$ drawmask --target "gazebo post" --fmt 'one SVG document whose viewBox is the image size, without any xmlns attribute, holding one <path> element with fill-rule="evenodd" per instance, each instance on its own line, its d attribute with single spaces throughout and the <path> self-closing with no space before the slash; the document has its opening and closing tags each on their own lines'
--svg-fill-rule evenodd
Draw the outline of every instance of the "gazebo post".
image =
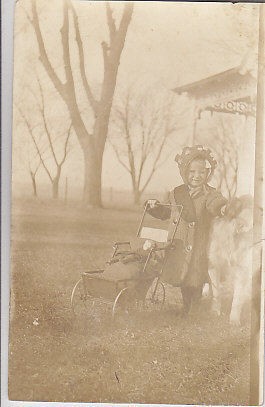
<svg viewBox="0 0 265 407">
<path fill-rule="evenodd" d="M 262 227 L 263 215 L 262 211 L 263 205 L 263 197 L 262 193 L 263 187 L 263 138 L 265 134 L 265 4 L 259 4 L 259 44 L 257 100 L 256 130 L 255 149 L 255 171 L 254 194 L 254 208 L 253 245 L 252 303 L 251 314 L 251 349 L 250 372 L 250 405 L 259 405 L 262 401 L 263 361 L 263 322 L 261 317 L 263 309 L 263 296 L 261 295 L 262 285 Z"/>
<path fill-rule="evenodd" d="M 195 144 L 196 137 L 197 121 L 197 116 L 194 116 L 193 122 L 193 126 L 192 141 L 192 146 L 196 145 Z"/>
<path fill-rule="evenodd" d="M 196 99 L 194 99 L 193 117 L 193 121 L 192 136 L 191 144 L 193 147 L 196 143 L 196 134 L 197 130 L 198 112 L 198 107 L 196 101 Z"/>
</svg>

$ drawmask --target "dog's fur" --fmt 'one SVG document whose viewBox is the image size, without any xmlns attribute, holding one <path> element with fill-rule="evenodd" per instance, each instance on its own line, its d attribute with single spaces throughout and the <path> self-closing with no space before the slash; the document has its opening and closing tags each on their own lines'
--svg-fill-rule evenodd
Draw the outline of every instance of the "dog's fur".
<svg viewBox="0 0 265 407">
<path fill-rule="evenodd" d="M 240 325 L 240 320 L 242 308 L 247 299 L 249 299 L 251 294 L 252 256 L 253 222 L 253 199 L 249 196 L 243 196 L 241 197 L 232 199 L 227 206 L 224 216 L 214 220 L 210 237 L 209 256 L 209 275 L 211 280 L 212 292 L 213 296 L 212 308 L 219 316 L 221 312 L 221 293 L 223 282 L 232 292 L 233 300 L 230 315 L 230 323 L 236 325 Z"/>
</svg>

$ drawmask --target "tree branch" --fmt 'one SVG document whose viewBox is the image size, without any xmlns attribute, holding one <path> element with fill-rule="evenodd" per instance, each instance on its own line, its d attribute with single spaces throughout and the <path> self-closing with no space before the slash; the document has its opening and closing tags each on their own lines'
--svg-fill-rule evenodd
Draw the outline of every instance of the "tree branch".
<svg viewBox="0 0 265 407">
<path fill-rule="evenodd" d="M 109 30 L 110 38 L 110 39 L 112 43 L 116 33 L 116 28 L 115 21 L 113 17 L 113 12 L 110 6 L 109 2 L 106 2 L 106 9 L 107 21 Z"/>
<path fill-rule="evenodd" d="M 71 66 L 70 52 L 69 45 L 69 23 L 68 4 L 65 0 L 63 3 L 63 24 L 61 30 L 60 29 L 61 35 L 61 39 L 63 51 L 63 56 L 66 78 L 66 90 L 67 88 L 71 92 L 71 96 L 75 96 L 75 92 L 74 81 Z"/>
<path fill-rule="evenodd" d="M 108 64 L 108 54 L 109 48 L 108 44 L 104 41 L 102 42 L 101 43 L 104 64 L 105 70 Z"/>
<path fill-rule="evenodd" d="M 16 107 L 24 121 L 27 127 L 32 140 L 38 155 L 43 166 L 47 174 L 51 181 L 52 181 L 52 177 L 50 172 L 47 167 L 43 159 L 42 154 L 39 148 L 35 138 L 31 127 L 29 122 L 24 114 L 17 104 L 15 104 Z"/>
<path fill-rule="evenodd" d="M 39 84 L 39 89 L 41 97 L 41 104 L 40 108 L 43 121 L 44 125 L 44 128 L 47 135 L 48 140 L 51 152 L 56 165 L 57 166 L 59 165 L 58 162 L 55 152 L 51 136 L 48 126 L 45 110 L 45 104 L 43 91 L 39 78 L 37 78 L 38 86 Z"/>
<path fill-rule="evenodd" d="M 111 142 L 109 138 L 109 143 L 113 149 L 117 158 L 118 162 L 131 174 L 131 171 L 129 167 L 127 167 L 127 165 L 121 160 L 119 152 L 114 143 Z"/>
<path fill-rule="evenodd" d="M 62 159 L 60 163 L 59 164 L 60 168 L 63 165 L 66 159 L 67 155 L 67 148 L 71 133 L 72 125 L 73 124 L 71 124 L 68 130 L 67 135 L 64 146 L 64 154 Z"/>
<path fill-rule="evenodd" d="M 47 73 L 55 87 L 59 93 L 64 99 L 65 95 L 65 85 L 64 85 L 56 74 L 54 69 L 52 66 L 47 54 L 42 35 L 39 22 L 39 19 L 36 6 L 36 1 L 32 0 L 31 2 L 32 8 L 32 20 L 30 20 L 34 29 L 36 36 L 39 50 L 40 54 L 40 60 L 42 63 Z"/>
<path fill-rule="evenodd" d="M 118 30 L 120 34 L 123 33 L 123 36 L 126 32 L 132 16 L 134 6 L 133 2 L 126 2 L 124 8 L 123 14 L 120 23 L 119 28 Z"/>
<path fill-rule="evenodd" d="M 98 107 L 98 102 L 95 98 L 92 92 L 89 84 L 88 81 L 85 68 L 85 60 L 84 55 L 83 44 L 80 32 L 78 17 L 76 13 L 76 11 L 72 3 L 72 2 L 69 1 L 69 6 L 72 12 L 73 16 L 74 25 L 76 34 L 76 40 L 78 49 L 79 57 L 79 62 L 81 76 L 87 98 L 95 114 L 97 113 Z"/>
</svg>

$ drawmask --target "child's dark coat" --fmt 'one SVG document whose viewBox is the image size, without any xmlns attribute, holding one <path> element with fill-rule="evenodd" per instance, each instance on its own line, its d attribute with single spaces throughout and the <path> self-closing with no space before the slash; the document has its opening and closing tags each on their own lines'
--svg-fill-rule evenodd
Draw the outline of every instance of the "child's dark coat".
<svg viewBox="0 0 265 407">
<path fill-rule="evenodd" d="M 214 217 L 220 215 L 221 207 L 226 204 L 226 200 L 222 195 L 209 185 L 205 185 L 201 193 L 194 198 L 190 197 L 188 186 L 184 184 L 175 188 L 170 194 L 170 204 L 182 205 L 183 209 L 179 226 L 174 240 L 175 244 L 175 249 L 171 250 L 167 257 L 168 258 L 163 275 L 163 279 L 167 282 L 175 286 L 193 287 L 198 288 L 208 281 L 208 255 L 207 255 L 211 223 Z M 168 219 L 175 216 L 174 211 L 172 213 L 169 208 L 158 206 L 147 211 L 153 216 L 162 219 Z"/>
</svg>

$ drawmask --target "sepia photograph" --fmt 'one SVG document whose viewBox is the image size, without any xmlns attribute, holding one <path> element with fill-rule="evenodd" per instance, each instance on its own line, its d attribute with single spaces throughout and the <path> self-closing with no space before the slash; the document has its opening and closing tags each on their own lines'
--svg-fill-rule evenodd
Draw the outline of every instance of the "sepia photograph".
<svg viewBox="0 0 265 407">
<path fill-rule="evenodd" d="M 263 336 L 262 221 L 263 142 L 265 124 L 265 5 L 256 3 L 198 2 L 42 0 L 20 0 L 15 4 L 12 121 L 12 181 L 8 363 L 8 398 L 13 401 L 36 402 L 164 404 L 179 405 L 261 405 L 263 401 Z"/>
</svg>

